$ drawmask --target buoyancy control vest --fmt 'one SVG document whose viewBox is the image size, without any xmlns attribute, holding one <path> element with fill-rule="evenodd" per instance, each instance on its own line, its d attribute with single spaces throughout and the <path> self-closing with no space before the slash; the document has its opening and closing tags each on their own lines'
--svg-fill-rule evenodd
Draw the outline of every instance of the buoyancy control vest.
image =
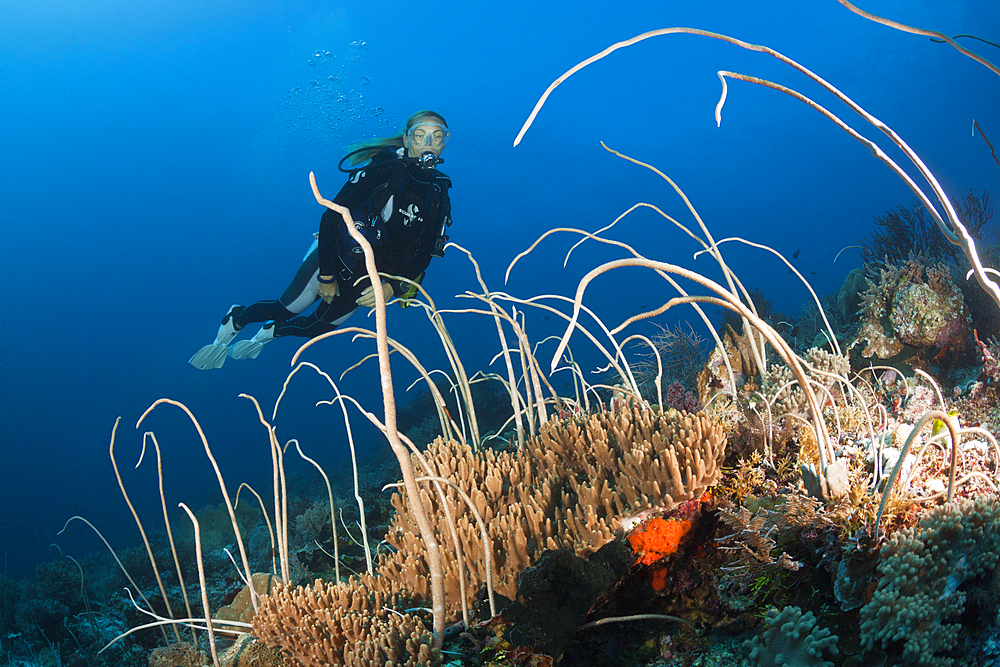
<svg viewBox="0 0 1000 667">
<path fill-rule="evenodd" d="M 452 183 L 447 176 L 435 170 L 420 170 L 419 176 L 427 175 L 429 181 L 422 181 L 416 176 L 410 174 L 410 165 L 402 160 L 397 160 L 387 181 L 373 189 L 369 196 L 350 212 L 355 227 L 374 249 L 390 245 L 398 263 L 404 265 L 413 260 L 421 250 L 422 240 L 434 233 L 427 250 L 433 257 L 441 257 L 448 238 L 446 231 L 451 224 L 449 190 Z M 339 225 L 340 264 L 339 277 L 346 281 L 352 281 L 363 258 L 363 250 L 351 236 L 344 225 Z M 427 194 L 418 194 L 417 190 L 425 190 Z M 433 225 L 433 232 L 427 229 Z"/>
</svg>

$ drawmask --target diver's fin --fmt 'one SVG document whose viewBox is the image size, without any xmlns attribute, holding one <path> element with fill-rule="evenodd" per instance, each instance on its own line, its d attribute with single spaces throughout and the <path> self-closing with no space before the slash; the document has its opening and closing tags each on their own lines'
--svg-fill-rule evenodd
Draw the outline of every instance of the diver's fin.
<svg viewBox="0 0 1000 667">
<path fill-rule="evenodd" d="M 228 350 L 229 356 L 235 359 L 253 359 L 257 357 L 264 345 L 274 339 L 274 335 L 275 321 L 266 322 L 254 337 L 249 340 L 238 341 L 230 346 Z"/>
<path fill-rule="evenodd" d="M 228 350 L 228 344 L 234 339 L 238 332 L 233 321 L 233 316 L 244 309 L 241 305 L 233 304 L 223 319 L 214 342 L 203 347 L 190 358 L 189 363 L 200 370 L 205 370 L 221 368 L 226 358 Z"/>
<path fill-rule="evenodd" d="M 226 346 L 235 338 L 239 330 L 236 328 L 233 317 L 243 311 L 244 307 L 234 303 L 231 307 L 223 319 L 218 331 L 214 344 Z"/>
<path fill-rule="evenodd" d="M 204 346 L 190 358 L 189 363 L 200 370 L 205 370 L 221 368 L 226 358 L 228 349 L 226 345 L 210 344 Z"/>
</svg>

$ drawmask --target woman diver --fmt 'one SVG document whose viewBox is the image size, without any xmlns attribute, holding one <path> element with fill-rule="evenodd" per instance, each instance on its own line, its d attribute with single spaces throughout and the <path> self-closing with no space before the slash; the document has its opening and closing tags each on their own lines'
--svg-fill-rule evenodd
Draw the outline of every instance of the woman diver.
<svg viewBox="0 0 1000 667">
<path fill-rule="evenodd" d="M 405 307 L 433 257 L 442 257 L 451 221 L 449 191 L 451 179 L 436 169 L 451 133 L 442 115 L 424 109 L 408 117 L 405 127 L 394 135 L 365 142 L 341 160 L 339 169 L 351 176 L 333 201 L 351 211 L 354 224 L 372 246 L 378 271 L 407 280 L 384 279 L 380 286 L 386 299 L 395 294 Z M 188 362 L 200 370 L 221 368 L 227 356 L 237 359 L 255 358 L 265 343 L 285 335 L 313 337 L 335 329 L 359 307 L 375 307 L 375 296 L 366 272 L 361 247 L 350 237 L 339 214 L 327 209 L 322 216 L 319 231 L 289 287 L 278 300 L 260 301 L 249 306 L 233 305 L 223 319 L 214 342 L 198 350 Z M 232 342 L 243 328 L 254 322 L 266 322 L 251 339 Z M 306 308 L 317 301 L 321 301 L 312 315 L 299 316 Z M 344 161 L 362 167 L 343 169 Z"/>
</svg>

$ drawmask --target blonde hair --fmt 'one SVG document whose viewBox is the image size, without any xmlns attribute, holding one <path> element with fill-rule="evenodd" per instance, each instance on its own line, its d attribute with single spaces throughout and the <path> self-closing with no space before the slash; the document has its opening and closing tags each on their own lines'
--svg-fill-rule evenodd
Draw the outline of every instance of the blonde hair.
<svg viewBox="0 0 1000 667">
<path fill-rule="evenodd" d="M 405 126 L 389 137 L 377 138 L 357 143 L 350 147 L 350 151 L 358 151 L 346 159 L 350 165 L 358 165 L 371 159 L 379 152 L 385 148 L 398 148 L 404 146 L 403 139 L 408 129 L 422 120 L 432 118 L 447 127 L 447 123 L 443 116 L 433 111 L 427 110 L 420 110 L 408 117 Z"/>
</svg>

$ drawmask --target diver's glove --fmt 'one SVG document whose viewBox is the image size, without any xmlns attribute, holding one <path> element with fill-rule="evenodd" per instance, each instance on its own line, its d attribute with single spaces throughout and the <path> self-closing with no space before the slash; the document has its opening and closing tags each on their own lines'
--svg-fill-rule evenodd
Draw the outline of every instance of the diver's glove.
<svg viewBox="0 0 1000 667">
<path fill-rule="evenodd" d="M 332 302 L 334 298 L 338 297 L 340 293 L 338 281 L 333 276 L 319 276 L 318 290 L 318 294 L 323 301 L 328 304 Z"/>
<path fill-rule="evenodd" d="M 376 297 L 371 285 L 369 285 L 362 293 L 360 297 L 356 301 L 357 304 L 362 307 L 373 308 L 376 303 Z M 393 292 L 392 286 L 387 282 L 382 282 L 381 285 L 386 302 L 392 296 Z"/>
</svg>

